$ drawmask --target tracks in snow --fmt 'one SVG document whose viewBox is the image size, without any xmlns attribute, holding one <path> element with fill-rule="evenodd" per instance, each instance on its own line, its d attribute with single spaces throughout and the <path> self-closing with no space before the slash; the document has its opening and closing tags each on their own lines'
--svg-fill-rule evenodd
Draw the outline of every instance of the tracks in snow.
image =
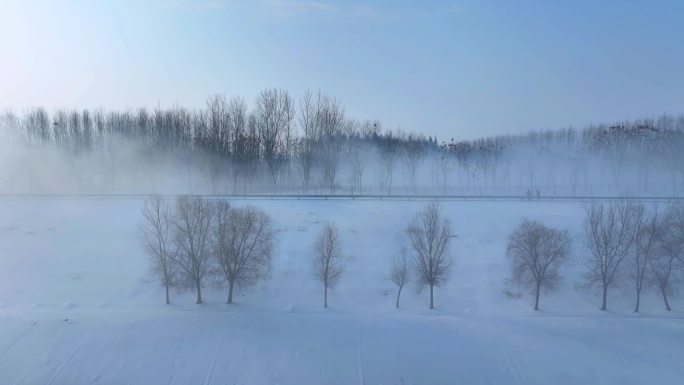
<svg viewBox="0 0 684 385">
<path fill-rule="evenodd" d="M 69 363 L 73 358 L 84 343 L 89 339 L 96 329 L 98 329 L 103 323 L 99 323 L 87 332 L 80 340 L 75 347 L 66 358 L 53 374 L 50 379 L 46 383 L 46 385 L 52 385 L 57 377 L 61 372 Z"/>
<path fill-rule="evenodd" d="M 496 327 L 495 331 L 497 343 L 502 354 L 504 358 L 509 372 L 511 373 L 514 383 L 519 385 L 523 383 L 520 379 L 520 374 L 518 369 L 510 352 L 510 346 L 508 342 L 508 339 L 502 331 L 500 325 Z"/>
<path fill-rule="evenodd" d="M 4 348 L 0 352 L 0 357 L 1 357 L 10 349 L 22 338 L 36 325 L 38 321 L 35 321 L 17 336 Z"/>
<path fill-rule="evenodd" d="M 210 369 L 206 376 L 204 381 L 204 385 L 209 385 L 212 378 L 218 361 L 224 346 L 224 342 L 226 337 L 226 332 L 224 331 L 220 340 L 219 346 L 216 353 L 214 358 Z"/>
</svg>

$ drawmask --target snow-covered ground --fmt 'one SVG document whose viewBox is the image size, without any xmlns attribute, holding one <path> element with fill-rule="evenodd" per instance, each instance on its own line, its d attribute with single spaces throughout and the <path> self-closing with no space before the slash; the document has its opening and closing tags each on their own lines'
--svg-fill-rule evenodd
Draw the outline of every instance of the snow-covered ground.
<svg viewBox="0 0 684 385">
<path fill-rule="evenodd" d="M 633 296 L 630 286 L 611 290 L 607 312 L 599 311 L 599 291 L 581 287 L 583 267 L 581 229 L 583 206 L 577 203 L 539 202 L 442 202 L 442 207 L 456 235 L 451 249 L 455 264 L 448 284 L 436 290 L 436 310 L 428 310 L 428 290 L 419 291 L 412 285 L 402 295 L 400 310 L 394 308 L 395 289 L 386 277 L 391 259 L 405 242 L 404 229 L 411 218 L 426 202 L 376 201 L 234 201 L 234 205 L 254 204 L 273 217 L 276 236 L 271 279 L 249 290 L 238 290 L 235 305 L 225 305 L 226 289 L 209 286 L 203 294 L 207 303 L 195 306 L 192 292 L 172 293 L 172 305 L 163 305 L 163 289 L 154 278 L 136 235 L 143 200 L 128 198 L 3 198 L 0 202 L 0 384 L 152 384 L 436 384 L 477 383 L 564 384 L 680 384 L 683 377 L 684 300 L 672 298 L 673 312 L 666 312 L 659 297 L 649 292 L 642 301 L 642 314 L 632 314 Z M 541 296 L 541 312 L 532 311 L 532 296 L 508 283 L 509 269 L 505 249 L 507 235 L 525 216 L 568 229 L 575 238 L 573 257 L 563 268 L 564 281 L 558 291 Z M 348 256 L 347 273 L 329 299 L 330 309 L 322 309 L 322 289 L 312 276 L 313 240 L 326 221 L 335 221 L 341 229 L 344 253 Z"/>
</svg>

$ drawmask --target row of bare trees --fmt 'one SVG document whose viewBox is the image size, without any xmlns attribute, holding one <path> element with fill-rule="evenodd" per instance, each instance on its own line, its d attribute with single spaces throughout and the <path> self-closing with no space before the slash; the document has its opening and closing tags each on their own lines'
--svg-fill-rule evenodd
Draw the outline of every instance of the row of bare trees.
<svg viewBox="0 0 684 385">
<path fill-rule="evenodd" d="M 430 309 L 434 309 L 434 288 L 446 282 L 452 263 L 449 251 L 449 244 L 452 236 L 449 223 L 441 214 L 439 204 L 434 201 L 417 213 L 405 231 L 413 254 L 413 260 L 409 256 L 409 251 L 403 247 L 401 254 L 394 259 L 389 276 L 390 280 L 398 286 L 396 301 L 396 306 L 398 309 L 401 291 L 414 275 L 420 287 L 428 286 L 430 290 Z M 341 250 L 341 242 L 339 230 L 335 224 L 330 223 L 325 225 L 314 246 L 314 276 L 323 285 L 324 293 L 324 307 L 328 308 L 328 291 L 334 288 L 339 282 L 345 271 L 345 257 Z"/>
<path fill-rule="evenodd" d="M 234 288 L 248 286 L 269 277 L 273 244 L 273 232 L 269 216 L 255 207 L 232 208 L 226 200 L 209 201 L 199 197 L 180 196 L 173 207 L 166 199 L 156 196 L 146 201 L 143 211 L 143 221 L 139 229 L 141 239 L 166 290 L 166 303 L 170 302 L 169 291 L 172 286 L 191 287 L 196 291 L 198 304 L 202 302 L 201 290 L 204 281 L 210 277 L 228 288 L 228 303 L 232 303 Z M 675 291 L 684 267 L 684 205 L 669 205 L 664 213 L 646 209 L 644 205 L 624 202 L 594 204 L 587 207 L 583 230 L 585 249 L 582 259 L 586 268 L 586 283 L 601 290 L 602 296 L 601 310 L 606 310 L 609 289 L 630 281 L 635 291 L 635 312 L 639 311 L 642 291 L 647 288 L 655 288 L 662 297 L 667 311 L 671 310 L 667 297 Z M 442 214 L 438 202 L 432 202 L 417 213 L 406 229 L 407 244 L 394 259 L 388 277 L 397 287 L 396 305 L 398 309 L 402 289 L 413 280 L 420 287 L 429 287 L 430 296 L 429 307 L 434 309 L 434 289 L 446 282 L 453 264 L 449 249 L 452 234 L 449 222 Z M 549 227 L 540 222 L 526 219 L 509 235 L 507 252 L 511 259 L 512 281 L 534 291 L 534 310 L 538 310 L 541 292 L 554 290 L 561 280 L 560 268 L 570 257 L 572 241 L 568 231 Z M 323 305 L 328 308 L 328 293 L 337 286 L 344 274 L 347 259 L 343 253 L 340 232 L 335 223 L 327 223 L 314 244 L 313 272 L 315 277 L 323 287 Z"/>
<path fill-rule="evenodd" d="M 684 268 L 684 206 L 680 204 L 671 204 L 662 215 L 657 209 L 648 211 L 643 205 L 629 202 L 617 202 L 609 204 L 595 204 L 587 207 L 583 230 L 585 249 L 583 260 L 586 270 L 586 281 L 589 286 L 600 289 L 602 295 L 601 310 L 607 310 L 608 289 L 630 282 L 635 290 L 635 312 L 639 312 L 642 292 L 646 288 L 655 288 L 662 297 L 667 311 L 671 310 L 667 297 L 674 292 Z M 513 282 L 532 289 L 535 295 L 534 309 L 539 310 L 539 297 L 542 289 L 551 290 L 557 286 L 561 278 L 559 267 L 569 259 L 571 240 L 567 231 L 550 228 L 537 221 L 524 220 L 509 237 L 507 252 L 511 258 Z"/>
<path fill-rule="evenodd" d="M 394 258 L 389 273 L 389 279 L 398 287 L 395 306 L 399 308 L 400 297 L 403 289 L 415 276 L 415 281 L 420 288 L 427 286 L 430 291 L 429 308 L 434 309 L 434 288 L 438 287 L 447 281 L 452 264 L 449 247 L 452 236 L 449 221 L 443 218 L 438 202 L 432 202 L 417 213 L 406 229 L 406 234 L 410 248 L 402 248 L 401 253 Z M 344 266 L 345 259 L 341 251 L 341 242 L 338 228 L 333 224 L 326 224 L 315 245 L 314 273 L 317 280 L 324 286 L 324 307 L 328 307 L 328 291 L 336 286 L 345 271 Z"/>
<path fill-rule="evenodd" d="M 154 196 L 145 201 L 142 211 L 143 219 L 138 230 L 140 239 L 151 261 L 155 272 L 165 288 L 166 304 L 170 304 L 170 291 L 172 287 L 194 288 L 198 304 L 202 302 L 202 287 L 205 280 L 211 277 L 228 288 L 228 303 L 232 303 L 234 286 L 248 286 L 269 277 L 273 244 L 273 232 L 270 219 L 264 212 L 253 207 L 232 208 L 226 200 L 209 201 L 200 197 L 179 196 L 173 205 L 166 199 L 159 196 Z M 449 222 L 441 217 L 438 203 L 432 203 L 417 214 L 406 230 L 410 245 L 415 255 L 413 262 L 418 284 L 430 287 L 430 308 L 434 308 L 433 289 L 446 281 L 451 265 L 449 253 L 449 243 L 451 236 Z M 334 223 L 325 224 L 314 245 L 314 277 L 323 285 L 324 307 L 328 308 L 328 292 L 336 287 L 345 272 L 346 258 L 342 251 L 340 232 Z M 404 249 L 400 259 L 396 260 L 391 273 L 391 280 L 399 286 L 396 304 L 398 308 L 401 290 L 410 278 L 408 254 Z"/>
<path fill-rule="evenodd" d="M 679 280 L 679 273 L 684 265 L 684 207 L 680 204 L 671 204 L 662 214 L 656 209 L 650 211 L 645 209 L 643 205 L 622 202 L 608 206 L 596 205 L 588 209 L 585 224 L 585 233 L 587 245 L 592 254 L 589 260 L 589 282 L 597 284 L 602 290 L 602 303 L 601 310 L 607 310 L 606 298 L 608 289 L 618 285 L 622 279 L 628 278 L 634 286 L 635 294 L 635 312 L 639 311 L 641 295 L 644 288 L 653 287 L 660 293 L 667 310 L 671 310 L 667 297 L 674 292 Z"/>
<path fill-rule="evenodd" d="M 165 288 L 166 294 L 166 304 L 170 303 L 170 289 L 175 286 L 193 288 L 196 293 L 197 303 L 202 303 L 202 287 L 205 280 L 213 278 L 228 288 L 228 303 L 232 302 L 234 288 L 248 286 L 268 277 L 270 269 L 273 232 L 269 216 L 259 209 L 249 206 L 241 208 L 232 208 L 226 200 L 209 201 L 198 197 L 180 196 L 175 202 L 175 206 L 162 197 L 154 196 L 147 200 L 142 210 L 143 220 L 139 227 L 139 236 L 156 272 Z"/>
<path fill-rule="evenodd" d="M 398 288 L 396 300 L 396 305 L 398 309 L 401 291 L 414 275 L 417 283 L 420 287 L 428 286 L 430 290 L 429 308 L 434 309 L 434 288 L 446 282 L 452 264 L 452 260 L 449 252 L 449 244 L 452 236 L 449 223 L 441 214 L 439 204 L 434 201 L 417 213 L 406 229 L 406 233 L 413 257 L 409 257 L 409 250 L 404 247 L 399 255 L 394 258 L 389 274 L 389 278 Z M 328 305 L 328 290 L 336 286 L 344 272 L 344 263 L 345 259 L 341 251 L 339 229 L 333 224 L 326 224 L 315 245 L 315 256 L 314 265 L 315 276 L 324 287 L 324 308 Z"/>
</svg>

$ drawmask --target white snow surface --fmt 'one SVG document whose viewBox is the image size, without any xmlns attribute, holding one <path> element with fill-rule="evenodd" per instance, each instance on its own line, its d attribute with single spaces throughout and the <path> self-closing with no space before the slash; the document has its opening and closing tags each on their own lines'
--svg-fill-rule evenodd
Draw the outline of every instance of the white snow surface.
<svg viewBox="0 0 684 385">
<path fill-rule="evenodd" d="M 208 282 L 203 294 L 206 304 L 196 305 L 192 291 L 172 291 L 172 305 L 164 305 L 164 291 L 151 272 L 149 261 L 135 235 L 143 199 L 127 198 L 1 198 L 0 203 L 0 384 L 513 384 L 681 384 L 684 378 L 684 300 L 672 297 L 673 312 L 666 312 L 659 296 L 649 291 L 642 299 L 642 313 L 633 314 L 633 291 L 628 283 L 609 292 L 608 312 L 600 312 L 600 290 L 582 287 L 582 236 L 583 204 L 563 202 L 441 202 L 455 234 L 450 252 L 455 262 L 448 284 L 436 289 L 436 310 L 428 310 L 428 290 L 419 291 L 413 283 L 402 294 L 400 309 L 394 309 L 395 289 L 387 277 L 392 258 L 405 243 L 405 227 L 425 201 L 232 201 L 233 205 L 253 204 L 272 216 L 276 235 L 271 279 L 248 289 L 237 288 L 236 304 L 226 305 L 227 291 Z M 525 217 L 568 229 L 574 237 L 573 257 L 562 269 L 564 280 L 556 292 L 542 294 L 539 312 L 533 312 L 531 294 L 509 283 L 509 263 L 505 251 L 507 235 Z M 322 308 L 322 289 L 312 276 L 313 241 L 326 221 L 334 221 L 340 227 L 347 264 L 346 274 L 329 298 L 330 309 Z"/>
</svg>

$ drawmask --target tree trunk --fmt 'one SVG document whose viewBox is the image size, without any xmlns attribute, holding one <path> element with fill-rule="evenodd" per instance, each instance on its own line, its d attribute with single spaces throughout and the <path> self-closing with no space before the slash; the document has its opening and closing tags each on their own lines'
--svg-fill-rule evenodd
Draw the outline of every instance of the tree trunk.
<svg viewBox="0 0 684 385">
<path fill-rule="evenodd" d="M 169 287 L 168 281 L 165 285 L 166 303 L 166 304 L 170 304 Z"/>
<path fill-rule="evenodd" d="M 636 301 L 635 308 L 633 312 L 637 313 L 638 311 L 639 313 L 640 301 L 640 293 L 641 289 L 639 288 L 637 288 L 636 295 Z"/>
<path fill-rule="evenodd" d="M 230 304 L 233 302 L 232 297 L 233 297 L 233 293 L 234 281 L 229 281 L 229 291 L 227 303 Z"/>
<path fill-rule="evenodd" d="M 535 303 L 534 310 L 537 311 L 539 310 L 538 306 L 539 302 L 540 289 L 540 285 L 538 282 L 536 286 L 535 297 Z"/>
<path fill-rule="evenodd" d="M 328 288 L 326 284 L 324 287 L 324 308 L 325 308 L 329 307 L 327 305 L 327 294 Z"/>
<path fill-rule="evenodd" d="M 433 284 L 430 284 L 430 309 L 432 309 L 434 308 L 433 295 Z"/>
<path fill-rule="evenodd" d="M 603 288 L 602 305 L 600 310 L 605 311 L 606 309 L 606 303 L 607 293 L 608 287 L 604 283 Z"/>
<path fill-rule="evenodd" d="M 399 308 L 399 302 L 400 296 L 403 286 L 404 285 L 400 286 L 399 285 L 399 289 L 397 294 L 396 303 L 396 308 Z"/>
<path fill-rule="evenodd" d="M 667 311 L 671 311 L 671 309 L 668 301 L 666 292 L 664 288 L 661 288 L 661 291 L 666 308 Z"/>
<path fill-rule="evenodd" d="M 200 304 L 202 303 L 201 292 L 201 285 L 200 280 L 196 280 L 196 285 L 197 299 L 196 304 Z"/>
</svg>

